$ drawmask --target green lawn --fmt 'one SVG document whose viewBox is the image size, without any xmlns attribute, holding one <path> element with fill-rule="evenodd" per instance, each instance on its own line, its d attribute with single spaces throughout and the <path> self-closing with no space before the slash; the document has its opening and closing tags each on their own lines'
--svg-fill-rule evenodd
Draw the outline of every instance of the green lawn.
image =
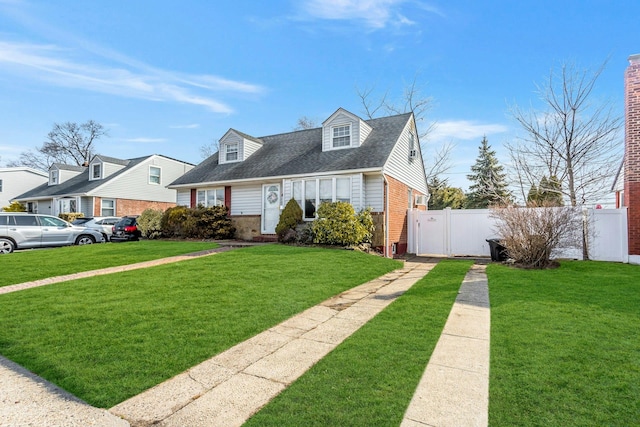
<svg viewBox="0 0 640 427">
<path fill-rule="evenodd" d="M 111 243 L 32 250 L 0 255 L 0 270 L 4 274 L 0 274 L 0 287 L 39 279 L 120 265 L 129 264 L 219 247 L 216 243 L 207 242 L 144 240 L 135 242 Z"/>
<path fill-rule="evenodd" d="M 440 335 L 458 292 L 461 283 L 472 262 L 443 260 L 427 275 L 402 296 L 355 333 L 247 422 L 247 426 L 399 426 L 402 419 Z"/>
<path fill-rule="evenodd" d="M 640 425 L 640 266 L 599 262 L 563 262 L 558 269 L 539 271 L 523 271 L 499 265 L 491 265 L 487 268 L 491 301 L 490 426 L 623 426 Z"/>
<path fill-rule="evenodd" d="M 350 251 L 268 245 L 236 250 L 202 258 L 140 270 L 67 282 L 0 295 L 0 353 L 97 407 L 110 407 L 254 335 L 331 296 L 400 267 L 401 262 Z"/>
</svg>

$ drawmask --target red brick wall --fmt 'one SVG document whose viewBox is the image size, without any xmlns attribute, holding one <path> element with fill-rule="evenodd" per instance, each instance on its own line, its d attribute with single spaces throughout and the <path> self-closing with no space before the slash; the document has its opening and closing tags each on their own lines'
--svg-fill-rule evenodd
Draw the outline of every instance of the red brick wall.
<svg viewBox="0 0 640 427">
<path fill-rule="evenodd" d="M 630 64 L 625 73 L 625 144 L 624 201 L 628 209 L 628 239 L 630 255 L 640 255 L 640 55 L 634 55 L 629 58 Z"/>
<path fill-rule="evenodd" d="M 388 236 L 389 240 L 388 245 L 388 253 L 392 254 L 392 245 L 397 242 L 396 253 L 398 256 L 407 252 L 407 211 L 409 207 L 409 191 L 410 187 L 403 183 L 387 175 L 388 186 L 389 208 L 389 225 Z M 412 201 L 411 199 L 412 207 L 416 207 L 414 203 L 416 195 L 423 195 L 414 189 L 411 193 Z"/>
<path fill-rule="evenodd" d="M 175 207 L 177 203 L 143 201 L 127 199 L 115 199 L 116 209 L 116 216 L 138 215 L 148 208 L 165 210 L 171 207 Z M 94 201 L 94 216 L 101 216 L 101 198 L 95 196 Z"/>
</svg>

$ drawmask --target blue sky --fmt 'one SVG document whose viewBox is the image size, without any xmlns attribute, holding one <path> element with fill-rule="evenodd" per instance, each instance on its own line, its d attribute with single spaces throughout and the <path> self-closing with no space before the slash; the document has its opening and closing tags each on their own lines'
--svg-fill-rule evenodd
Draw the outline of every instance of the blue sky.
<svg viewBox="0 0 640 427">
<path fill-rule="evenodd" d="M 189 1 L 70 1 L 0 0 L 0 165 L 17 158 L 22 151 L 41 145 L 55 122 L 95 120 L 109 129 L 110 136 L 97 143 L 97 152 L 124 159 L 156 153 L 195 163 L 202 161 L 199 148 L 219 138 L 231 127 L 257 137 L 291 131 L 300 117 L 307 116 L 320 123 L 339 107 L 364 115 L 356 88 L 374 88 L 374 95 L 398 99 L 404 87 L 416 78 L 423 95 L 434 99 L 426 121 L 437 123 L 426 144 L 433 150 L 444 143 L 452 143 L 450 184 L 467 189 L 466 175 L 475 160 L 483 134 L 505 164 L 509 160 L 502 145 L 518 136 L 518 127 L 508 115 L 509 105 L 538 106 L 535 82 L 542 82 L 562 61 L 572 61 L 583 67 L 596 67 L 609 60 L 596 88 L 595 99 L 611 99 L 620 116 L 624 113 L 623 74 L 631 54 L 640 53 L 640 1 L 429 1 L 411 0 Z"/>
</svg>

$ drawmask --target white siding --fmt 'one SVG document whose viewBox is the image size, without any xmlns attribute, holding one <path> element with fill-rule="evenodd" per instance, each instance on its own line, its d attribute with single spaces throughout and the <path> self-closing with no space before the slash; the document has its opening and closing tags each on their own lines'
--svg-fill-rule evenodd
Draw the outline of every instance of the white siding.
<svg viewBox="0 0 640 427">
<path fill-rule="evenodd" d="M 384 172 L 412 188 L 424 194 L 428 194 L 424 166 L 420 149 L 419 142 L 413 120 L 410 120 L 407 124 L 384 167 Z M 409 131 L 414 132 L 415 138 L 414 148 L 418 154 L 416 158 L 412 160 L 409 159 Z"/>
<path fill-rule="evenodd" d="M 89 194 L 100 197 L 164 202 L 175 203 L 177 195 L 176 190 L 166 188 L 167 185 L 194 167 L 172 159 L 154 155 L 120 175 L 102 185 Z M 161 181 L 159 185 L 149 183 L 149 166 L 156 166 L 161 168 Z"/>
<path fill-rule="evenodd" d="M 58 172 L 58 184 L 62 183 L 78 175 L 83 172 L 76 171 L 72 171 L 63 169 L 59 169 Z"/>
<path fill-rule="evenodd" d="M 231 215 L 261 215 L 261 205 L 262 183 L 243 186 L 231 186 Z"/>
<path fill-rule="evenodd" d="M 374 212 L 384 212 L 384 181 L 382 175 L 364 175 L 364 187 L 365 207 L 371 207 Z"/>
<path fill-rule="evenodd" d="M 219 159 L 218 157 L 219 164 L 223 164 L 227 163 L 225 154 L 226 152 L 226 144 L 231 144 L 238 143 L 238 159 L 242 159 L 243 141 L 245 140 L 237 134 L 229 130 L 223 137 L 220 141 L 219 146 Z"/>
<path fill-rule="evenodd" d="M 181 189 L 177 190 L 177 195 L 176 204 L 180 206 L 185 206 L 190 207 L 191 199 L 191 193 L 190 189 Z"/>
<path fill-rule="evenodd" d="M 118 171 L 124 168 L 126 166 L 105 162 L 102 163 L 103 170 L 102 173 L 103 179 L 108 177 L 112 175 Z"/>
<path fill-rule="evenodd" d="M 244 161 L 245 160 L 252 154 L 258 150 L 262 146 L 261 144 L 251 140 L 245 139 L 243 139 L 242 149 L 240 152 L 241 157 Z"/>
<path fill-rule="evenodd" d="M 2 180 L 2 190 L 0 193 L 0 211 L 4 207 L 9 205 L 11 200 L 20 195 L 44 183 L 48 182 L 48 178 L 46 174 L 32 169 L 22 168 L 0 168 L 0 180 Z"/>
<path fill-rule="evenodd" d="M 83 213 L 85 217 L 90 217 L 94 216 L 94 198 L 92 197 L 81 197 L 80 200 L 80 212 L 82 212 Z M 100 216 L 101 212 L 97 211 L 99 212 L 96 212 L 95 216 Z"/>
</svg>

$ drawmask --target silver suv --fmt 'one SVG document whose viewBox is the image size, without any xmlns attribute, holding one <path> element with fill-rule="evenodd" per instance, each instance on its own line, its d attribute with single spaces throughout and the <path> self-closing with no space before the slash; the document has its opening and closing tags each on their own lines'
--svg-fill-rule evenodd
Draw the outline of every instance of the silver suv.
<svg viewBox="0 0 640 427">
<path fill-rule="evenodd" d="M 20 249 L 53 246 L 80 245 L 105 242 L 102 234 L 96 230 L 75 226 L 55 216 L 25 213 L 0 212 L 0 253 L 10 253 L 16 249 Z"/>
</svg>

